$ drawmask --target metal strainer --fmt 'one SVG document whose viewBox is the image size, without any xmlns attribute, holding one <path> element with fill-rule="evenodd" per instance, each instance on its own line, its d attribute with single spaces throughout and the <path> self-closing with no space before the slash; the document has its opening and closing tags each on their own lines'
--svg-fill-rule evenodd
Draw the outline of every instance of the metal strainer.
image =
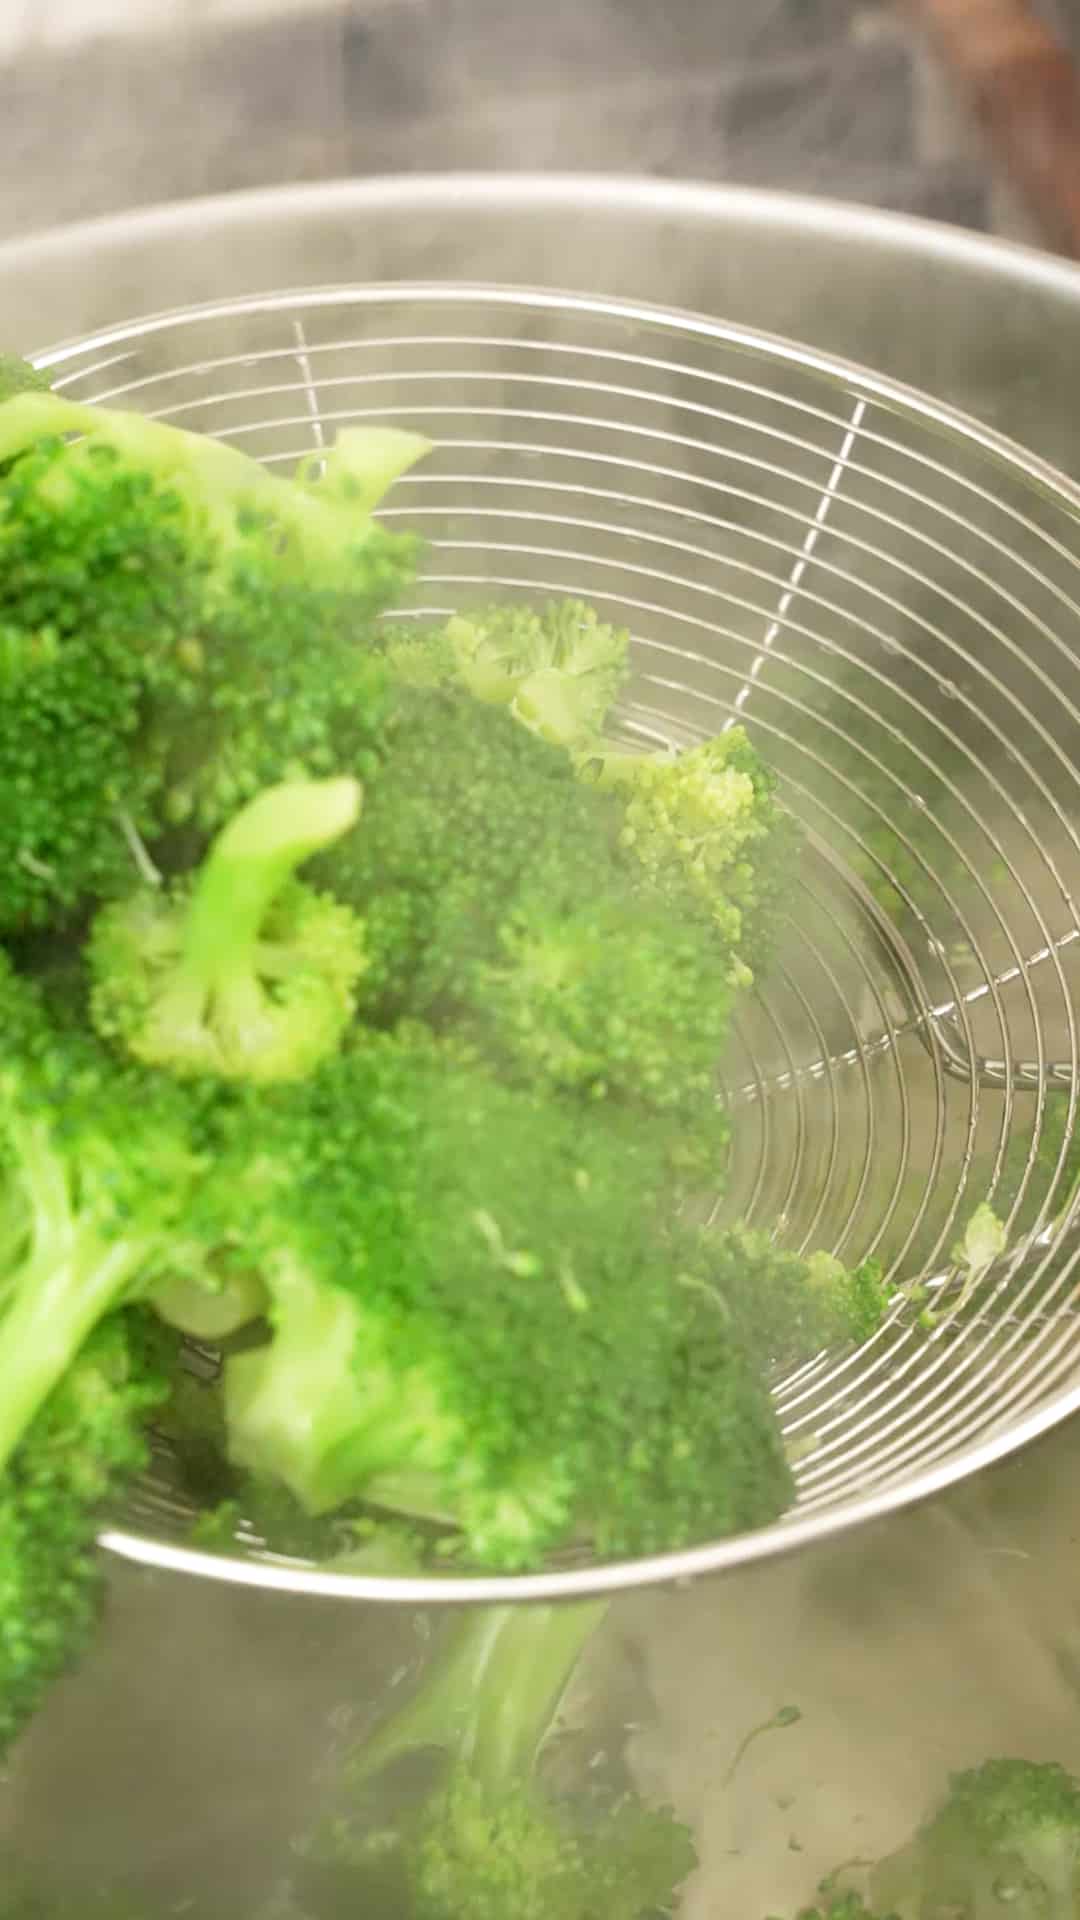
<svg viewBox="0 0 1080 1920">
<path fill-rule="evenodd" d="M 271 1544 L 241 1535 L 232 1558 L 193 1552 L 182 1543 L 191 1516 L 168 1482 L 168 1458 L 103 1544 L 132 1558 L 231 1580 L 365 1598 L 417 1602 L 583 1594 L 705 1573 L 778 1552 L 924 1495 L 1017 1447 L 1080 1404 L 1080 1323 L 1072 1308 L 1075 1204 L 1068 1150 L 1078 1103 L 1076 981 L 1080 976 L 1080 490 L 1019 448 L 930 399 L 808 349 L 705 318 L 593 296 L 440 283 L 349 286 L 252 297 L 136 321 L 38 356 L 69 394 L 136 408 L 226 438 L 285 469 L 349 422 L 393 420 L 427 433 L 436 453 L 396 488 L 389 514 L 427 537 L 429 565 L 411 611 L 446 613 L 474 597 L 578 595 L 632 631 L 634 670 L 618 722 L 627 743 L 681 745 L 741 722 L 781 775 L 784 801 L 807 829 L 774 971 L 743 1009 L 722 1073 L 736 1138 L 723 1210 L 773 1230 L 790 1247 L 881 1258 L 899 1291 L 889 1326 L 854 1355 L 821 1357 L 775 1385 L 798 1477 L 798 1505 L 775 1527 L 687 1552 L 616 1566 L 574 1565 L 519 1579 L 389 1579 L 333 1574 L 274 1557 Z M 984 1273 L 952 1252 L 986 1196 L 1009 1225 L 1009 1252 Z M 936 1313 L 929 1332 L 900 1288 L 921 1281 Z"/>
</svg>

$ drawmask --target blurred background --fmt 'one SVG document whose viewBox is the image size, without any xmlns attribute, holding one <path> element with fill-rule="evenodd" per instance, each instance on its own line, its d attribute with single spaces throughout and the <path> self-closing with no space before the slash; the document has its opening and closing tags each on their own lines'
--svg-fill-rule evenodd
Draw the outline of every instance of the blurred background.
<svg viewBox="0 0 1080 1920">
<path fill-rule="evenodd" d="M 1050 115 L 1070 114 L 1038 26 L 1080 46 L 1078 0 L 747 0 L 478 0 L 4 0 L 0 10 L 0 230 L 4 235 L 156 201 L 248 186 L 388 171 L 467 168 L 587 168 L 794 188 L 1022 237 L 1032 234 L 1031 216 L 995 146 L 980 137 L 955 52 L 961 43 L 998 100 L 1023 117 L 1033 83 Z"/>
</svg>

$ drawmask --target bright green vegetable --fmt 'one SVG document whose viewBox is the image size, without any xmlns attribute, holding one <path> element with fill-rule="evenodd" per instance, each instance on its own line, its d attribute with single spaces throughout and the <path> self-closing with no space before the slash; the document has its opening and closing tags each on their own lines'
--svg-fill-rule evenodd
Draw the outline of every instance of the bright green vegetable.
<svg viewBox="0 0 1080 1920">
<path fill-rule="evenodd" d="M 647 880 L 650 892 L 683 906 L 688 896 L 713 926 L 726 953 L 732 985 L 747 986 L 765 956 L 793 829 L 776 801 L 776 780 L 754 749 L 742 727 L 735 727 L 684 752 L 645 755 L 605 751 L 584 763 L 584 777 L 621 799 L 620 844 Z"/>
<path fill-rule="evenodd" d="M 10 1461 L 25 1432 L 100 1319 L 166 1274 L 174 1243 L 184 1243 L 193 1233 L 191 1198 L 202 1169 L 189 1102 L 174 1085 L 118 1069 L 90 1037 L 54 1033 L 32 988 L 16 976 L 0 955 L 0 1213 L 8 1259 L 0 1276 L 0 1474 Z"/>
<path fill-rule="evenodd" d="M 509 1569 L 536 1565 L 548 1549 L 581 1532 L 603 1553 L 639 1552 L 712 1537 L 774 1518 L 788 1502 L 791 1484 L 766 1390 L 710 1297 L 672 1284 L 672 1253 L 663 1233 L 670 1173 L 665 1154 L 646 1133 L 582 1123 L 578 1110 L 501 1085 L 477 1065 L 421 1037 L 370 1038 L 307 1081 L 266 1094 L 236 1121 L 238 1174 L 223 1183 L 252 1224 L 243 1257 L 255 1259 L 272 1295 L 273 1343 L 227 1361 L 226 1396 L 232 1454 L 238 1465 L 282 1478 L 313 1512 L 357 1498 L 458 1524 L 475 1561 Z M 248 1127 L 257 1133 L 258 1157 L 248 1151 Z"/>
<path fill-rule="evenodd" d="M 507 708 L 519 722 L 548 742 L 578 755 L 595 745 L 627 672 L 628 634 L 601 621 L 595 610 L 575 600 L 563 600 L 538 609 L 510 604 L 489 606 L 453 616 L 443 628 L 391 640 L 387 656 L 399 677 L 415 686 L 459 685 L 479 701 Z"/>
<path fill-rule="evenodd" d="M 167 893 L 148 889 L 99 913 L 89 940 L 93 1018 L 101 1034 L 124 1045 L 137 1059 L 179 1074 L 203 1074 L 260 1082 L 302 1077 L 337 1048 L 355 1010 L 357 984 L 365 966 L 362 927 L 348 908 L 294 880 L 295 868 L 352 828 L 360 812 L 360 787 L 351 779 L 292 783 L 266 790 L 242 809 L 217 837 L 193 883 Z"/>
<path fill-rule="evenodd" d="M 417 543 L 374 524 L 370 509 L 385 486 L 425 449 L 415 436 L 348 430 L 328 452 L 321 478 L 305 463 L 294 481 L 278 477 L 232 447 L 134 415 L 84 406 L 49 392 L 10 389 L 0 401 L 0 789 L 7 798 L 0 823 L 0 934 L 64 920 L 89 900 L 125 893 L 170 829 L 180 823 L 211 833 L 261 787 L 289 778 L 355 770 L 380 723 L 387 671 L 356 640 L 413 575 Z"/>
</svg>

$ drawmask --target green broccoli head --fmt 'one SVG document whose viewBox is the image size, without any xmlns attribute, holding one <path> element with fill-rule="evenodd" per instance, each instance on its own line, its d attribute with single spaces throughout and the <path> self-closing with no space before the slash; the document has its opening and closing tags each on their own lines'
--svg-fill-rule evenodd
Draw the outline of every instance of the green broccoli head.
<svg viewBox="0 0 1080 1920">
<path fill-rule="evenodd" d="M 918 1920 L 925 1914 L 963 1913 L 967 1920 L 989 1920 L 1004 1908 L 1021 1920 L 1072 1920 L 1080 1905 L 1080 1787 L 1060 1765 L 994 1758 L 976 1769 L 953 1776 L 946 1801 L 901 1852 L 880 1863 L 871 1876 L 871 1896 L 876 1906 L 897 1912 L 902 1920 Z"/>
<path fill-rule="evenodd" d="M 600 735 L 626 673 L 628 634 L 602 622 L 595 610 L 576 600 L 548 604 L 542 611 L 505 605 L 458 615 L 448 623 L 447 635 L 460 681 L 477 698 L 508 706 L 516 719 L 550 743 L 576 753 L 586 750 Z"/>
<path fill-rule="evenodd" d="M 124 1318 L 116 1316 L 93 1335 L 27 1425 L 0 1478 L 0 1755 L 35 1711 L 48 1687 L 80 1656 L 97 1627 L 103 1584 L 94 1540 L 103 1506 L 147 1463 L 144 1423 L 161 1398 L 161 1381 L 141 1363 L 139 1343 L 129 1340 Z"/>
<path fill-rule="evenodd" d="M 628 634 L 603 622 L 595 610 L 573 599 L 539 608 L 507 604 L 489 606 L 452 617 L 443 629 L 391 639 L 387 655 L 398 676 L 413 686 L 459 685 L 480 701 L 507 708 L 520 723 L 551 744 L 577 755 L 595 746 L 627 672 Z"/>
<path fill-rule="evenodd" d="M 314 877 L 365 916 L 371 962 L 368 1005 L 381 1017 L 457 1010 L 468 969 L 496 952 L 496 932 L 528 872 L 563 861 L 585 874 L 607 863 L 615 818 L 610 802 L 580 789 L 567 758 L 529 734 L 504 713 L 460 693 L 402 688 L 384 727 L 372 765 L 365 772 L 364 827 L 334 846 L 312 869 Z"/>
<path fill-rule="evenodd" d="M 715 1097 L 718 1064 L 728 1032 L 733 995 L 710 932 L 693 921 L 680 921 L 662 899 L 634 894 L 611 861 L 594 862 L 578 874 L 564 854 L 531 873 L 498 930 L 496 955 L 478 967 L 467 988 L 474 1029 L 532 1085 L 627 1100 L 653 1110 L 702 1111 Z"/>
<path fill-rule="evenodd" d="M 365 964 L 362 928 L 350 909 L 294 880 L 295 867 L 351 829 L 360 811 L 360 787 L 349 778 L 319 782 L 296 782 L 269 789 L 247 805 L 218 836 L 192 886 L 165 894 L 147 888 L 124 903 L 103 908 L 93 927 L 88 949 L 92 981 L 92 1014 L 99 1032 L 145 1063 L 183 1074 L 266 1082 L 303 1076 L 338 1047 L 355 1010 L 355 990 Z"/>
<path fill-rule="evenodd" d="M 850 1269 L 829 1253 L 818 1252 L 806 1257 L 780 1249 L 767 1233 L 741 1227 L 703 1232 L 687 1250 L 684 1282 L 712 1292 L 730 1317 L 741 1341 L 763 1369 L 796 1364 L 831 1346 L 841 1347 L 868 1339 L 883 1322 L 889 1299 L 877 1263 L 869 1259 Z"/>
<path fill-rule="evenodd" d="M 741 726 L 733 728 L 680 754 L 633 755 L 608 752 L 585 764 L 584 777 L 621 796 L 621 844 L 632 862 L 643 871 L 652 889 L 667 897 L 687 895 L 707 915 L 728 955 L 732 983 L 745 986 L 767 951 L 772 919 L 784 881 L 784 853 L 793 829 L 777 803 L 775 777 L 759 757 Z"/>
<path fill-rule="evenodd" d="M 385 667 L 356 642 L 416 571 L 416 541 L 376 525 L 369 512 L 380 489 L 424 449 L 414 436 L 348 432 L 326 455 L 324 474 L 279 478 L 230 446 L 156 422 L 25 388 L 0 399 L 0 791 L 15 798 L 0 821 L 0 933 L 61 921 L 89 900 L 126 893 L 147 852 L 178 826 L 212 834 L 260 788 L 285 779 L 323 776 L 359 764 L 379 730 L 389 682 Z"/>
<path fill-rule="evenodd" d="M 671 1252 L 658 1226 L 667 1202 L 670 1168 L 646 1130 L 583 1126 L 577 1109 L 499 1083 L 476 1063 L 423 1037 L 370 1035 L 305 1083 L 274 1090 L 234 1117 L 239 1173 L 224 1186 L 253 1223 L 249 1242 L 272 1295 L 273 1342 L 226 1362 L 226 1397 L 232 1455 L 239 1466 L 278 1475 L 315 1511 L 358 1497 L 456 1524 L 478 1563 L 511 1569 L 537 1564 L 549 1548 L 581 1532 L 605 1552 L 651 1550 L 723 1534 L 776 1516 L 790 1500 L 791 1483 L 766 1390 L 710 1299 L 671 1284 Z"/>
<path fill-rule="evenodd" d="M 171 1271 L 182 1246 L 190 1278 L 199 1230 L 201 1195 L 213 1192 L 212 1166 L 203 1151 L 204 1111 L 178 1084 L 119 1065 L 89 1034 L 54 1024 L 39 993 L 0 957 L 0 1219 L 7 1258 L 0 1276 L 0 1473 L 11 1459 L 24 1433 L 100 1321 L 122 1303 L 144 1294 Z"/>
</svg>

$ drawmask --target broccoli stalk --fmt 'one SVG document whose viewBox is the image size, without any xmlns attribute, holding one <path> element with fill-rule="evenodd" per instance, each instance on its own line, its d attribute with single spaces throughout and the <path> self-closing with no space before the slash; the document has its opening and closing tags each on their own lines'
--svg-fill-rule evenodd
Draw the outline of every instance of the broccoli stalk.
<svg viewBox="0 0 1080 1920">
<path fill-rule="evenodd" d="M 612 1802 L 584 1783 L 571 1798 L 555 1794 L 545 1779 L 544 1759 L 572 1674 L 607 1614 L 607 1601 L 576 1605 L 471 1609 L 452 1626 L 414 1696 L 351 1754 L 343 1771 L 348 1805 L 303 1847 L 308 1867 L 298 1890 L 304 1911 L 320 1914 L 320 1893 L 330 1891 L 364 1912 L 381 1899 L 399 1920 L 543 1920 L 637 1920 L 670 1910 L 675 1891 L 695 1864 L 690 1834 L 667 1812 L 651 1810 L 629 1794 Z"/>
<path fill-rule="evenodd" d="M 93 1019 L 104 1038 L 122 1042 L 137 1059 L 181 1074 L 208 1074 L 257 1082 L 302 1077 L 336 1049 L 355 1009 L 354 989 L 364 964 L 361 926 L 349 909 L 293 881 L 295 868 L 354 826 L 362 796 L 356 781 L 342 779 L 287 783 L 259 794 L 220 832 L 188 893 L 164 894 L 145 888 L 128 901 L 102 910 L 89 941 Z"/>
</svg>

